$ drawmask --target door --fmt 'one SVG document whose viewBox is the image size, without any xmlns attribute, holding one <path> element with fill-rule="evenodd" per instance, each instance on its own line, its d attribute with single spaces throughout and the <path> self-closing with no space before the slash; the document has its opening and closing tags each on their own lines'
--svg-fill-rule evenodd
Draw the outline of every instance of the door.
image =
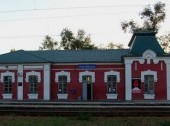
<svg viewBox="0 0 170 126">
<path fill-rule="evenodd" d="M 83 84 L 82 88 L 83 86 L 83 90 L 82 95 L 83 100 L 93 100 L 93 94 L 92 81 L 92 77 L 87 75 L 85 77 L 84 75 L 82 79 L 83 81 L 82 85 Z"/>
</svg>

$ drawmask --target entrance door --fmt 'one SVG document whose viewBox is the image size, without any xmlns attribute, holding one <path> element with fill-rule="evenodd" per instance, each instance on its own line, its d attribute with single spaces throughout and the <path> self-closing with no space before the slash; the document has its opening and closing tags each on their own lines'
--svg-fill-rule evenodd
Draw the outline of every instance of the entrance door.
<svg viewBox="0 0 170 126">
<path fill-rule="evenodd" d="M 87 75 L 88 76 L 83 76 L 82 81 L 83 79 L 83 84 L 82 82 L 83 86 L 82 85 L 83 89 L 83 93 L 82 91 L 83 95 L 82 93 L 83 99 L 84 100 L 92 100 L 93 99 L 93 95 L 92 92 L 93 94 L 92 90 L 93 92 L 92 83 L 92 77 Z"/>
</svg>

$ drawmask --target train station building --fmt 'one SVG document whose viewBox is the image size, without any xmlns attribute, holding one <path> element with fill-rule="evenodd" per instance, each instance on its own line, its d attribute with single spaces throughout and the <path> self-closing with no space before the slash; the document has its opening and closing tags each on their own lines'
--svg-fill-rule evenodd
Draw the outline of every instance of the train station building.
<svg viewBox="0 0 170 126">
<path fill-rule="evenodd" d="M 133 35 L 128 45 L 130 49 L 92 50 L 48 50 L 28 51 L 20 50 L 0 55 L 0 99 L 25 100 L 75 100 L 79 101 L 110 100 L 117 101 L 132 100 L 170 100 L 170 55 L 164 52 L 157 40 L 155 36 L 156 33 L 150 32 L 135 32 Z"/>
</svg>

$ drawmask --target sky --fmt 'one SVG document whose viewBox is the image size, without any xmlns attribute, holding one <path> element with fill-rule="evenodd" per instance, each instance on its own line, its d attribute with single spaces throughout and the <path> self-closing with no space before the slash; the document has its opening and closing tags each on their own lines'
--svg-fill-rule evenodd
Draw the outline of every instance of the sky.
<svg viewBox="0 0 170 126">
<path fill-rule="evenodd" d="M 7 53 L 12 49 L 19 50 L 19 49 L 28 50 L 38 50 L 42 43 L 45 35 L 50 35 L 54 39 L 60 43 L 60 34 L 63 28 L 68 28 L 76 34 L 79 29 L 84 29 L 87 34 L 90 34 L 92 40 L 96 45 L 100 46 L 104 46 L 110 42 L 117 43 L 122 43 L 126 49 L 132 35 L 131 33 L 124 33 L 121 28 L 121 22 L 127 20 L 133 19 L 142 24 L 139 14 L 147 5 L 153 5 L 159 1 L 160 1 L 166 4 L 166 18 L 164 22 L 160 24 L 160 28 L 158 36 L 168 34 L 170 31 L 170 0 L 0 0 L 0 54 Z"/>
</svg>

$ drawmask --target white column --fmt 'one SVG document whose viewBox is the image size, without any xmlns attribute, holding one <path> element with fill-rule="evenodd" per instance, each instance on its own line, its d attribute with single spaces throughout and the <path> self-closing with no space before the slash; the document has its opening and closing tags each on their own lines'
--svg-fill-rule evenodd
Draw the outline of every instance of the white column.
<svg viewBox="0 0 170 126">
<path fill-rule="evenodd" d="M 132 60 L 125 59 L 125 100 L 132 100 L 132 83 L 131 85 L 132 73 L 131 68 Z"/>
<path fill-rule="evenodd" d="M 17 86 L 17 99 L 19 100 L 23 100 L 23 65 L 18 65 L 18 69 L 17 78 L 17 83 L 18 81 Z"/>
<path fill-rule="evenodd" d="M 44 89 L 43 87 L 44 91 L 44 100 L 50 100 L 50 64 L 44 64 Z"/>
<path fill-rule="evenodd" d="M 170 100 L 170 61 L 165 61 L 166 63 L 166 73 L 167 83 L 166 81 L 167 85 L 167 100 Z"/>
</svg>

